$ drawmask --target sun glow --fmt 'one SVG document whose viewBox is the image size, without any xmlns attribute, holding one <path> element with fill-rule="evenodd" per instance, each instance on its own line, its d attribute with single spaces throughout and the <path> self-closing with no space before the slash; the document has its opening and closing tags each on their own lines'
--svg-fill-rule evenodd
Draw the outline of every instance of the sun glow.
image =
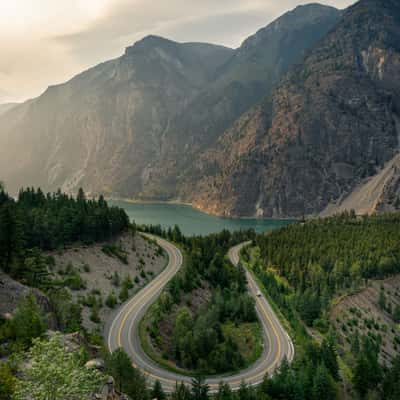
<svg viewBox="0 0 400 400">
<path fill-rule="evenodd" d="M 112 2 L 112 0 L 71 0 L 68 2 L 62 2 L 51 0 L 0 0 L 0 32 L 5 32 L 8 34 L 20 34 L 42 32 L 60 33 L 64 30 L 73 29 L 100 17 Z"/>
<path fill-rule="evenodd" d="M 111 2 L 110 0 L 79 0 L 78 2 L 78 6 L 81 11 L 85 13 L 88 17 L 92 18 L 96 18 L 102 15 L 105 10 L 107 7 Z"/>
</svg>

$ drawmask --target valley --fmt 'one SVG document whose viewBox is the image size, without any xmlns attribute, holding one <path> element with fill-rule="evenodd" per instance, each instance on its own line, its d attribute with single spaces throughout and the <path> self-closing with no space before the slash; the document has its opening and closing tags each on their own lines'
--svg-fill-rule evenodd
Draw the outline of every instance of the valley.
<svg viewBox="0 0 400 400">
<path fill-rule="evenodd" d="M 127 48 L 122 56 L 91 68 L 63 84 L 50 87 L 39 97 L 3 110 L 0 116 L 0 147 L 9 149 L 0 156 L 0 170 L 10 192 L 15 193 L 20 187 L 33 184 L 47 190 L 62 190 L 73 194 L 82 186 L 92 197 L 101 194 L 109 197 L 148 201 L 173 201 L 190 204 L 202 211 L 222 217 L 295 218 L 325 214 L 329 206 L 333 211 L 354 208 L 360 188 L 368 180 L 379 180 L 379 174 L 398 153 L 398 55 L 399 12 L 396 0 L 385 0 L 382 8 L 379 0 L 362 0 L 345 10 L 314 4 L 300 6 L 286 13 L 248 38 L 236 49 L 204 43 L 181 43 L 153 35 L 143 38 Z M 362 190 L 363 206 L 360 212 L 377 207 L 377 211 L 394 210 L 399 195 L 397 168 L 393 177 L 379 193 Z"/>
<path fill-rule="evenodd" d="M 6 6 L 0 13 L 0 30 L 6 39 L 0 43 L 0 97 L 11 102 L 0 105 L 0 400 L 400 400 L 400 2 L 396 0 L 330 0 L 328 4 L 239 0 L 234 2 L 174 1 L 149 4 L 140 1 L 48 2 L 39 9 L 22 0 Z"/>
<path fill-rule="evenodd" d="M 41 96 L 14 107 L 0 117 L 0 149 L 7 147 L 8 151 L 0 156 L 0 170 L 10 192 L 15 193 L 21 187 L 33 184 L 47 190 L 61 189 L 65 192 L 74 193 L 82 186 L 88 194 L 142 200 L 174 200 L 196 204 L 203 210 L 221 215 L 220 210 L 206 209 L 193 195 L 197 190 L 195 185 L 205 174 L 197 168 L 204 163 L 198 158 L 215 145 L 227 129 L 245 112 L 269 95 L 291 66 L 301 61 L 304 54 L 336 24 L 342 13 L 334 8 L 315 4 L 299 7 L 287 13 L 243 42 L 242 46 L 235 50 L 204 43 L 178 43 L 152 34 L 126 49 L 123 56 L 96 66 L 80 74 L 64 84 L 49 87 Z M 238 211 L 231 210 L 225 216 L 255 216 L 254 210 Z M 292 217 L 290 213 L 282 213 L 276 217 Z"/>
</svg>

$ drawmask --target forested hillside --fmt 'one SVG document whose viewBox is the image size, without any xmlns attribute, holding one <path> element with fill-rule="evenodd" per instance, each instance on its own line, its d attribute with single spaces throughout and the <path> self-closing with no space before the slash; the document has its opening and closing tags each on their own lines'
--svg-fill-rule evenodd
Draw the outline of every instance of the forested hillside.
<svg viewBox="0 0 400 400">
<path fill-rule="evenodd" d="M 236 268 L 224 257 L 230 247 L 255 236 L 252 231 L 232 234 L 228 231 L 204 237 L 184 238 L 177 228 L 166 233 L 154 227 L 149 228 L 150 232 L 162 235 L 180 244 L 185 252 L 185 262 L 181 269 L 169 283 L 167 288 L 152 307 L 142 324 L 142 341 L 145 347 L 156 360 L 169 367 L 176 367 L 193 373 L 210 374 L 232 372 L 240 369 L 255 361 L 261 355 L 262 345 L 261 328 L 257 320 L 254 301 L 247 292 L 245 274 L 243 268 Z"/>
<path fill-rule="evenodd" d="M 294 224 L 267 235 L 257 235 L 251 231 L 232 233 L 226 231 L 204 237 L 185 238 L 177 227 L 164 231 L 159 227 L 139 227 L 176 243 L 185 251 L 185 263 L 181 270 L 171 281 L 144 320 L 141 332 L 145 350 L 158 351 L 157 361 L 170 367 L 202 374 L 233 371 L 244 367 L 256 358 L 260 344 L 253 301 L 245 290 L 245 279 L 242 267 L 234 268 L 224 257 L 230 246 L 252 239 L 254 244 L 242 253 L 242 262 L 251 267 L 272 304 L 287 326 L 296 346 L 295 359 L 290 365 L 285 361 L 272 377 L 266 377 L 259 387 L 249 387 L 244 383 L 235 394 L 227 385 L 221 385 L 215 396 L 218 400 L 295 400 L 377 399 L 394 400 L 399 399 L 400 358 L 395 356 L 385 365 L 379 355 L 384 340 L 382 324 L 368 319 L 368 309 L 360 322 L 369 328 L 343 337 L 341 324 L 331 318 L 330 312 L 339 297 L 363 288 L 376 287 L 375 278 L 385 278 L 399 272 L 400 250 L 399 214 L 359 218 L 350 213 L 327 219 Z M 44 254 L 42 249 L 58 249 L 78 242 L 86 244 L 112 237 L 122 231 L 133 229 L 122 210 L 108 207 L 104 200 L 87 200 L 81 190 L 76 199 L 58 193 L 45 195 L 39 190 L 22 190 L 18 199 L 12 199 L 2 189 L 0 206 L 1 268 L 26 285 L 37 288 L 22 299 L 12 316 L 0 318 L 0 399 L 27 400 L 31 390 L 38 391 L 37 400 L 44 400 L 56 386 L 62 395 L 54 399 L 73 399 L 74 392 L 84 400 L 111 375 L 114 396 L 125 391 L 133 400 L 166 399 L 158 381 L 149 391 L 142 373 L 131 366 L 131 361 L 121 349 L 109 355 L 99 335 L 88 332 L 82 327 L 81 309 L 64 290 L 71 283 L 67 275 L 55 282 L 49 272 L 54 266 L 54 259 Z M 191 389 L 179 384 L 171 395 L 172 400 L 208 400 L 212 396 L 201 378 L 195 378 Z M 394 320 L 398 319 L 398 308 L 388 305 L 398 303 L 398 292 L 387 285 L 379 296 L 379 307 Z M 104 358 L 100 373 L 88 369 L 86 364 L 92 357 Z M 104 252 L 123 263 L 125 253 L 113 246 L 104 248 Z M 48 338 L 46 332 L 52 320 L 65 334 Z M 358 311 L 349 309 L 356 316 L 351 320 L 342 320 L 354 332 L 354 324 Z M 47 382 L 48 372 L 58 379 L 50 388 Z M 390 337 L 399 338 L 398 326 L 393 325 Z M 63 366 L 63 374 L 50 373 L 58 364 Z M 62 234 L 51 230 L 54 224 L 62 230 Z M 35 364 L 28 374 L 25 366 L 31 363 Z M 65 333 L 80 331 L 78 336 Z M 35 229 L 42 233 L 35 238 Z"/>
<path fill-rule="evenodd" d="M 0 268 L 6 272 L 18 277 L 26 271 L 23 260 L 27 253 L 33 249 L 47 250 L 56 249 L 75 242 L 80 242 L 86 244 L 108 239 L 128 228 L 129 224 L 129 219 L 123 210 L 113 207 L 109 207 L 102 197 L 97 200 L 86 200 L 83 190 L 80 190 L 76 199 L 59 192 L 45 195 L 40 189 L 28 189 L 20 191 L 17 201 L 8 196 L 4 190 L 0 190 Z"/>
<path fill-rule="evenodd" d="M 285 365 L 269 384 L 268 394 L 275 390 L 286 393 L 285 399 L 334 398 L 338 392 L 341 398 L 347 394 L 351 398 L 363 398 L 396 399 L 399 394 L 398 388 L 392 385 L 393 376 L 399 376 L 400 359 L 395 357 L 389 364 L 381 364 L 380 351 L 384 338 L 384 329 L 380 333 L 381 325 L 367 310 L 363 310 L 363 324 L 370 328 L 364 330 L 352 329 L 357 326 L 352 323 L 359 311 L 350 308 L 349 325 L 343 329 L 351 329 L 354 334 L 347 336 L 345 348 L 336 326 L 341 326 L 340 320 L 331 320 L 330 310 L 341 296 L 357 292 L 361 288 L 368 287 L 376 279 L 380 279 L 400 273 L 400 214 L 390 214 L 358 218 L 353 212 L 338 216 L 321 220 L 313 220 L 289 226 L 267 235 L 258 235 L 253 248 L 245 250 L 243 254 L 245 262 L 250 262 L 254 273 L 263 285 L 268 295 L 289 322 L 297 344 L 298 353 L 295 361 L 290 367 Z M 400 331 L 397 327 L 386 339 L 395 337 L 392 346 L 396 347 Z M 316 396 L 320 384 L 315 379 L 324 379 L 325 390 Z M 302 394 L 299 398 L 293 393 L 299 389 Z M 389 313 L 386 304 L 381 312 Z M 391 310 L 394 320 L 395 306 Z M 315 340 L 322 344 L 317 346 Z"/>
<path fill-rule="evenodd" d="M 49 398 L 49 391 L 57 390 L 54 399 L 82 398 L 98 390 L 107 378 L 104 374 L 88 370 L 83 366 L 93 353 L 88 353 L 88 342 L 98 342 L 97 338 L 82 327 L 82 305 L 72 299 L 70 290 L 79 290 L 84 283 L 78 272 L 71 266 L 61 278 L 55 275 L 55 258 L 44 251 L 56 249 L 60 252 L 67 246 L 86 246 L 95 242 L 107 240 L 126 231 L 134 229 L 124 211 L 114 207 L 109 207 L 102 197 L 97 200 L 88 200 L 81 189 L 76 199 L 61 193 L 45 194 L 39 189 L 30 188 L 20 191 L 17 199 L 11 198 L 1 185 L 0 190 L 0 292 L 3 303 L 0 318 L 0 399 L 32 399 L 31 394 L 35 392 L 35 400 Z M 65 333 L 80 332 L 82 339 L 67 352 L 60 344 L 61 338 L 47 341 L 47 329 L 57 329 Z M 25 365 L 30 362 L 36 363 L 34 370 L 27 370 Z M 57 366 L 63 369 L 63 373 L 58 375 L 55 370 Z M 51 373 L 52 385 L 47 384 Z"/>
<path fill-rule="evenodd" d="M 257 244 L 261 250 L 261 258 L 268 269 L 276 272 L 285 278 L 298 296 L 298 304 L 299 310 L 305 321 L 311 325 L 321 314 L 325 310 L 333 296 L 351 289 L 355 289 L 363 285 L 371 278 L 381 279 L 395 273 L 400 273 L 400 214 L 358 218 L 353 214 L 343 214 L 342 216 L 322 220 L 318 220 L 285 228 L 271 235 L 257 237 Z"/>
</svg>

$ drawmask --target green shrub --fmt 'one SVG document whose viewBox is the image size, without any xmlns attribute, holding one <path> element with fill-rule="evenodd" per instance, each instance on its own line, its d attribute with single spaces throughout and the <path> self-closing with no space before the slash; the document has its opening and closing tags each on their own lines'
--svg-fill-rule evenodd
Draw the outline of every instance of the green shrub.
<svg viewBox="0 0 400 400">
<path fill-rule="evenodd" d="M 115 271 L 114 274 L 113 274 L 111 279 L 112 283 L 115 287 L 119 287 L 120 285 L 120 277 L 117 271 Z"/>
<path fill-rule="evenodd" d="M 132 280 L 130 276 L 131 275 L 127 275 L 124 279 L 122 283 L 122 285 L 128 289 L 128 290 L 133 288 L 134 286 L 132 282 Z"/>
<path fill-rule="evenodd" d="M 123 302 L 124 302 L 128 300 L 129 298 L 129 291 L 127 287 L 125 286 L 123 287 L 122 288 L 120 292 L 119 297 L 122 303 Z"/>
<path fill-rule="evenodd" d="M 115 307 L 118 303 L 118 301 L 114 293 L 115 292 L 111 292 L 107 297 L 105 302 L 106 306 L 112 309 L 116 308 Z"/>
<path fill-rule="evenodd" d="M 13 395 L 16 383 L 16 379 L 12 372 L 11 368 L 5 363 L 0 363 L 0 399 L 10 399 Z"/>
<path fill-rule="evenodd" d="M 127 253 L 121 246 L 106 244 L 107 245 L 103 245 L 102 250 L 104 253 L 111 257 L 113 257 L 117 258 L 122 262 L 125 264 L 128 264 L 128 260 Z"/>
<path fill-rule="evenodd" d="M 72 274 L 67 276 L 64 280 L 64 285 L 68 287 L 72 290 L 78 291 L 79 290 L 84 289 L 86 288 L 86 284 L 79 274 L 79 273 L 76 272 Z"/>
<path fill-rule="evenodd" d="M 90 316 L 90 320 L 95 323 L 100 323 L 99 309 L 97 305 L 96 306 L 92 308 Z"/>
</svg>

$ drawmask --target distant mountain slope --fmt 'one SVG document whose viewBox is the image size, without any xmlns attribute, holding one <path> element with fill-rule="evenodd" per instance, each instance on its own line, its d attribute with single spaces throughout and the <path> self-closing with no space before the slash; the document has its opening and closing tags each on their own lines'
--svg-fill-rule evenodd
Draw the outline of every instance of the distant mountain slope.
<svg viewBox="0 0 400 400">
<path fill-rule="evenodd" d="M 335 26 L 342 12 L 334 8 L 316 4 L 300 6 L 282 16 L 244 41 L 229 60 L 217 70 L 214 80 L 201 91 L 187 106 L 183 112 L 172 119 L 166 134 L 167 139 L 162 164 L 156 159 L 149 167 L 151 178 L 146 182 L 145 193 L 148 197 L 153 197 L 166 183 L 174 187 L 182 181 L 182 171 L 190 170 L 193 164 L 193 158 L 214 142 L 241 115 L 268 95 L 291 66 L 302 61 L 306 52 L 311 48 Z"/>
<path fill-rule="evenodd" d="M 11 109 L 17 105 L 17 103 L 6 103 L 4 104 L 0 104 L 0 115 L 1 115 Z"/>
<path fill-rule="evenodd" d="M 118 191 L 127 195 L 139 192 L 142 188 L 141 178 L 143 171 L 149 160 L 158 158 L 164 140 L 163 135 L 170 118 L 182 111 L 185 105 L 208 83 L 215 72 L 232 55 L 232 50 L 219 46 L 192 43 L 181 44 L 151 35 L 128 48 L 122 57 L 99 65 L 77 76 L 67 83 L 49 88 L 43 95 L 8 112 L 5 118 L 0 118 L 0 170 L 9 190 L 14 191 L 21 186 L 35 184 L 51 190 L 61 186 L 64 191 L 74 190 L 79 186 L 84 186 L 90 191 L 103 192 L 109 194 Z"/>
<path fill-rule="evenodd" d="M 291 216 L 295 217 L 319 213 L 331 202 L 349 193 L 366 177 L 373 175 L 399 152 L 398 120 L 400 111 L 400 4 L 397 0 L 362 0 L 347 10 L 337 26 L 306 58 L 303 64 L 294 69 L 267 100 L 260 106 L 253 108 L 225 133 L 216 146 L 201 157 L 197 165 L 197 176 L 201 181 L 185 193 L 196 206 L 204 210 L 223 215 Z"/>
<path fill-rule="evenodd" d="M 193 43 L 178 43 L 154 36 L 148 37 L 128 48 L 123 56 L 92 68 L 62 85 L 51 87 L 41 96 L 8 112 L 6 118 L 0 118 L 0 172 L 10 191 L 16 191 L 20 186 L 39 185 L 46 189 L 61 188 L 65 191 L 75 192 L 82 185 L 88 192 L 135 198 L 168 199 L 180 197 L 184 173 L 192 169 L 193 161 L 216 141 L 232 122 L 269 92 L 293 63 L 300 62 L 305 52 L 323 37 L 338 21 L 341 13 L 333 8 L 317 5 L 299 7 L 283 16 L 250 38 L 236 51 L 219 46 Z"/>
<path fill-rule="evenodd" d="M 326 209 L 322 211 L 321 216 L 329 216 L 343 212 L 353 210 L 359 215 L 372 214 L 378 211 L 392 212 L 400 210 L 400 152 L 391 160 L 385 166 L 382 170 L 372 177 L 368 178 L 354 189 L 350 194 L 337 202 L 329 204 Z"/>
</svg>

